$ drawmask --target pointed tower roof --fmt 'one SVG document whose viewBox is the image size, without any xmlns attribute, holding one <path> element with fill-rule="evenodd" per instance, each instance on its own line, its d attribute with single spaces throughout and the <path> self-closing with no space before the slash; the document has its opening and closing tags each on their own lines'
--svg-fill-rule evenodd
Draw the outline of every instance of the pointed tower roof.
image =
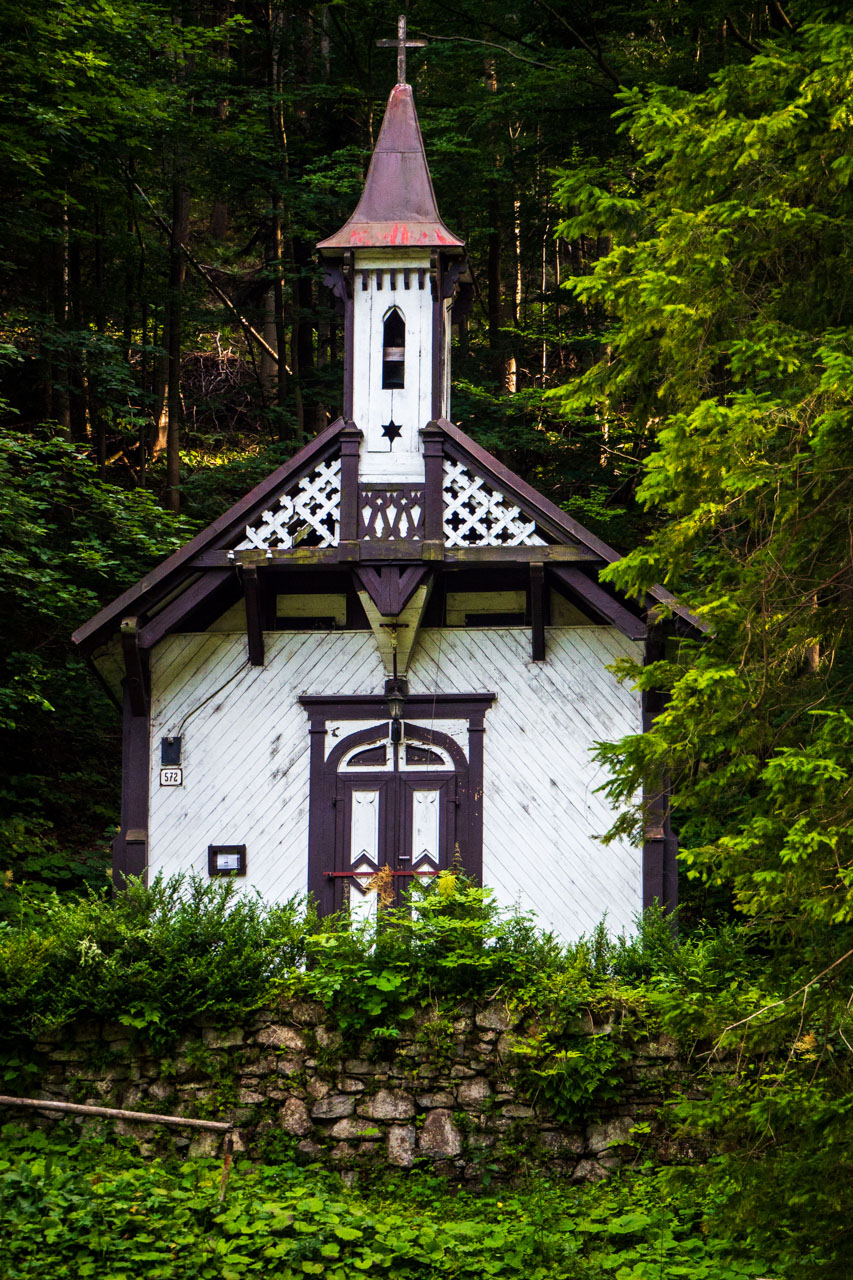
<svg viewBox="0 0 853 1280">
<path fill-rule="evenodd" d="M 438 212 L 410 84 L 401 83 L 392 89 L 376 146 L 370 162 L 365 186 L 355 212 L 338 232 L 317 244 L 318 249 L 332 257 L 350 248 L 431 247 L 460 252 L 465 244 L 445 226 Z"/>
</svg>

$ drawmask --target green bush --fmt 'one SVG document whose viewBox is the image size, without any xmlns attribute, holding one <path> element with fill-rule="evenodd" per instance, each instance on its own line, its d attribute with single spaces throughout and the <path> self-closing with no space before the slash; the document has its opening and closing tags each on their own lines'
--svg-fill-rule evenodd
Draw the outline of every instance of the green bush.
<svg viewBox="0 0 853 1280">
<path fill-rule="evenodd" d="M 684 1170 L 679 1186 L 644 1170 L 603 1185 L 578 1187 L 534 1181 L 496 1196 L 474 1197 L 423 1173 L 349 1189 L 337 1176 L 284 1163 L 257 1167 L 238 1163 L 220 1204 L 221 1164 L 209 1159 L 176 1164 L 146 1163 L 101 1139 L 24 1134 L 7 1125 L 0 1148 L 0 1251 L 7 1280 L 78 1280 L 89 1275 L 121 1280 L 144 1275 L 162 1280 L 241 1280 L 252 1275 L 295 1280 L 314 1275 L 330 1280 L 350 1280 L 359 1275 L 414 1280 L 597 1280 L 604 1275 L 623 1280 L 682 1276 L 697 1280 L 743 1280 L 773 1273 L 751 1247 L 747 1231 L 731 1239 L 717 1233 L 700 1176 Z"/>
<path fill-rule="evenodd" d="M 238 894 L 232 881 L 206 882 L 178 877 L 167 881 L 157 878 L 149 889 L 134 881 L 127 891 L 108 898 L 91 893 L 82 899 L 40 894 L 29 901 L 25 890 L 18 893 L 20 924 L 8 918 L 0 937 L 0 1015 L 10 1031 L 31 1036 L 80 1016 L 104 1017 L 144 1030 L 160 1041 L 173 1037 L 195 1017 L 205 1015 L 222 1020 L 239 1019 L 270 995 L 275 983 L 304 960 L 304 939 L 314 917 L 295 900 L 276 906 L 265 905 L 258 897 Z"/>
</svg>

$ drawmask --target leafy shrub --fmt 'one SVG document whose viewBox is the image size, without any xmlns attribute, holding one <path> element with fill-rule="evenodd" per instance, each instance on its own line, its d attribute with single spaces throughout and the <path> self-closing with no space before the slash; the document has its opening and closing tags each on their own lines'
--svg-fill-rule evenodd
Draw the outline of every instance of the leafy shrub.
<svg viewBox="0 0 853 1280">
<path fill-rule="evenodd" d="M 9 1280 L 38 1280 L 45 1274 L 64 1280 L 90 1275 L 120 1278 L 142 1275 L 168 1280 L 237 1280 L 249 1276 L 273 1276 L 278 1280 L 301 1280 L 312 1274 L 330 1280 L 350 1280 L 359 1275 L 415 1280 L 482 1280 L 594 1280 L 603 1275 L 628 1277 L 689 1276 L 693 1280 L 743 1280 L 770 1272 L 749 1247 L 748 1236 L 731 1239 L 707 1232 L 700 1178 L 685 1172 L 679 1186 L 670 1186 L 660 1175 L 639 1172 L 603 1185 L 580 1188 L 537 1181 L 496 1197 L 476 1198 L 447 1187 L 433 1176 L 414 1174 L 404 1183 L 384 1179 L 369 1188 L 346 1188 L 338 1177 L 286 1163 L 276 1166 L 237 1165 L 220 1205 L 221 1166 L 214 1160 L 187 1161 L 179 1165 L 148 1164 L 94 1138 L 77 1141 L 21 1132 L 7 1125 L 0 1153 L 0 1247 Z"/>
<path fill-rule="evenodd" d="M 537 929 L 531 916 L 499 908 L 492 891 L 474 886 L 462 876 L 447 872 L 431 888 L 413 887 L 403 908 L 385 908 L 375 929 L 370 925 L 353 928 L 347 913 L 321 920 L 306 940 L 309 968 L 298 980 L 300 987 L 330 1005 L 343 1030 L 389 1037 L 399 1034 L 399 1022 L 412 1016 L 415 1006 L 437 1000 L 490 999 L 502 991 L 509 999 L 525 989 L 537 974 L 559 967 L 565 950 L 552 936 Z"/>
<path fill-rule="evenodd" d="M 126 892 L 107 899 L 91 893 L 79 900 L 52 895 L 27 902 L 26 893 L 20 894 L 23 921 L 17 929 L 8 921 L 0 937 L 0 1013 L 10 1030 L 30 1035 L 78 1016 L 110 1017 L 162 1040 L 174 1035 L 195 1017 L 203 1014 L 223 1020 L 240 1018 L 270 994 L 273 981 L 298 966 L 304 957 L 302 940 L 313 916 L 303 914 L 296 900 L 277 906 L 265 905 L 259 898 L 236 893 L 234 882 L 176 878 L 167 881 L 157 878 L 149 889 L 134 881 Z"/>
</svg>

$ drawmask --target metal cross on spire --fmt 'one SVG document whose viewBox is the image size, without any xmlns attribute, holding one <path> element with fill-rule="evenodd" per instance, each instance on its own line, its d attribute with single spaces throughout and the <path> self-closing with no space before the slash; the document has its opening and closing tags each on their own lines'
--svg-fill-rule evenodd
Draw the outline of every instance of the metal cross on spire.
<svg viewBox="0 0 853 1280">
<path fill-rule="evenodd" d="M 397 84 L 406 84 L 406 48 L 424 47 L 428 41 L 421 39 L 407 39 L 407 22 L 405 14 L 398 17 L 398 34 L 396 39 L 381 39 L 376 42 L 378 47 L 388 48 L 389 47 L 397 47 Z"/>
</svg>

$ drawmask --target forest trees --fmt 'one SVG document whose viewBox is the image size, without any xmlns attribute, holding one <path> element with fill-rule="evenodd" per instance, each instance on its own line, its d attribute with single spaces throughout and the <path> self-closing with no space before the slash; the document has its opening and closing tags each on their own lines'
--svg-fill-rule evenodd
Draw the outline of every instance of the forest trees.
<svg viewBox="0 0 853 1280">
<path fill-rule="evenodd" d="M 0 729 L 0 753 L 13 764 L 5 782 L 6 866 L 65 877 L 78 855 L 97 846 L 116 811 L 117 719 L 65 647 L 72 628 L 167 549 L 181 526 L 156 513 L 158 501 L 195 521 L 212 519 L 338 411 L 342 334 L 312 251 L 315 240 L 342 223 L 355 204 L 393 72 L 393 57 L 374 44 L 396 28 L 397 7 L 368 1 L 314 5 L 268 0 L 48 0 L 34 7 L 0 0 L 5 37 L 0 79 L 0 165 L 4 182 L 0 391 L 9 538 L 0 578 L 0 697 L 17 708 Z M 553 166 L 596 156 L 619 178 L 635 161 L 611 121 L 617 87 L 658 79 L 700 91 L 715 68 L 750 57 L 744 40 L 780 25 L 777 10 L 746 3 L 724 9 L 703 1 L 635 16 L 614 3 L 591 14 L 537 0 L 522 11 L 503 0 L 472 10 L 439 0 L 422 0 L 408 8 L 409 30 L 430 40 L 408 63 L 440 205 L 449 224 L 467 239 L 476 286 L 474 312 L 455 353 L 454 419 L 616 546 L 635 541 L 644 519 L 632 499 L 639 461 L 652 443 L 646 427 L 629 418 L 605 440 L 594 412 L 564 413 L 544 392 L 576 378 L 600 352 L 606 315 L 599 302 L 573 298 L 560 286 L 586 272 L 609 243 L 601 229 L 560 235 Z"/>
<path fill-rule="evenodd" d="M 641 779 L 670 777 L 686 863 L 731 890 L 741 911 L 778 937 L 791 937 L 829 961 L 844 950 L 853 920 L 853 842 L 850 611 L 853 588 L 853 292 L 850 287 L 853 208 L 851 27 L 823 21 L 768 46 L 745 66 L 729 68 L 698 96 L 663 87 L 623 94 L 622 119 L 639 156 L 633 184 L 603 188 L 578 169 L 564 176 L 562 195 L 580 211 L 564 228 L 566 236 L 603 225 L 614 237 L 614 249 L 574 291 L 615 318 L 608 336 L 609 355 L 576 381 L 565 401 L 568 411 L 594 403 L 606 419 L 628 414 L 650 425 L 656 441 L 638 495 L 662 520 L 652 539 L 610 571 L 614 582 L 636 593 L 661 580 L 695 608 L 710 629 L 710 637 L 690 655 L 676 654 L 638 676 L 647 687 L 664 683 L 671 697 L 653 732 L 602 752 L 619 767 L 612 794 L 625 800 Z"/>
<path fill-rule="evenodd" d="M 287 5 L 283 0 L 127 0 L 49 0 L 34 10 L 2 0 L 5 40 L 0 79 L 0 158 L 7 197 L 0 208 L 4 256 L 1 342 L 10 357 L 0 374 L 14 440 L 60 435 L 119 489 L 144 488 L 194 519 L 211 519 L 337 411 L 342 335 L 311 250 L 315 239 L 342 222 L 354 206 L 393 70 L 392 57 L 374 43 L 394 30 L 396 9 L 376 4 Z M 615 208 L 637 158 L 611 119 L 618 88 L 659 80 L 691 97 L 704 90 L 714 69 L 747 63 L 756 40 L 790 34 L 780 6 L 695 3 L 628 16 L 621 5 L 601 5 L 594 16 L 537 0 L 523 12 L 501 0 L 474 12 L 436 0 L 409 9 L 409 29 L 430 41 L 409 62 L 439 201 L 446 219 L 468 242 L 475 283 L 475 311 L 457 343 L 453 415 L 465 428 L 618 547 L 635 541 L 647 522 L 632 499 L 640 464 L 654 442 L 635 382 L 633 408 L 602 423 L 581 396 L 569 411 L 544 393 L 583 376 L 606 346 L 610 300 L 594 291 L 568 293 L 566 280 L 585 279 L 611 242 L 604 193 L 594 216 L 560 226 L 560 198 L 584 210 L 584 197 L 555 191 L 554 167 L 569 158 L 576 175 L 591 161 L 607 170 L 607 197 Z M 115 590 L 115 576 L 105 568 L 99 577 L 101 599 Z M 37 625 L 28 642 L 16 635 L 14 652 L 37 644 Z M 81 594 L 74 625 L 89 607 Z"/>
<path fill-rule="evenodd" d="M 290 452 L 338 409 L 341 336 L 313 254 L 314 240 L 343 221 L 354 205 L 393 72 L 392 57 L 374 45 L 395 28 L 396 8 L 372 3 L 303 5 L 276 0 L 128 0 L 49 0 L 34 10 L 5 1 L 0 158 L 8 197 L 0 213 L 5 250 L 3 336 L 25 359 L 5 381 L 8 397 L 27 422 L 54 421 L 123 484 L 152 486 L 170 505 L 207 518 L 254 479 L 246 454 Z M 738 6 L 737 20 L 702 2 L 634 19 L 617 5 L 600 7 L 595 19 L 537 0 L 521 15 L 505 0 L 475 12 L 425 0 L 409 10 L 409 25 L 430 42 L 409 60 L 439 199 L 449 223 L 467 239 L 477 284 L 474 316 L 459 342 L 457 414 L 560 498 L 596 522 L 610 523 L 628 491 L 626 477 L 601 464 L 594 422 L 567 423 L 542 400 L 541 389 L 563 382 L 595 357 L 600 336 L 601 310 L 572 300 L 560 287 L 567 277 L 586 272 L 606 242 L 600 235 L 554 236 L 558 215 L 551 170 L 568 156 L 609 158 L 619 170 L 624 149 L 610 121 L 617 88 L 659 78 L 700 89 L 715 66 L 749 56 L 735 32 L 755 32 L 769 24 L 763 7 Z"/>
</svg>

